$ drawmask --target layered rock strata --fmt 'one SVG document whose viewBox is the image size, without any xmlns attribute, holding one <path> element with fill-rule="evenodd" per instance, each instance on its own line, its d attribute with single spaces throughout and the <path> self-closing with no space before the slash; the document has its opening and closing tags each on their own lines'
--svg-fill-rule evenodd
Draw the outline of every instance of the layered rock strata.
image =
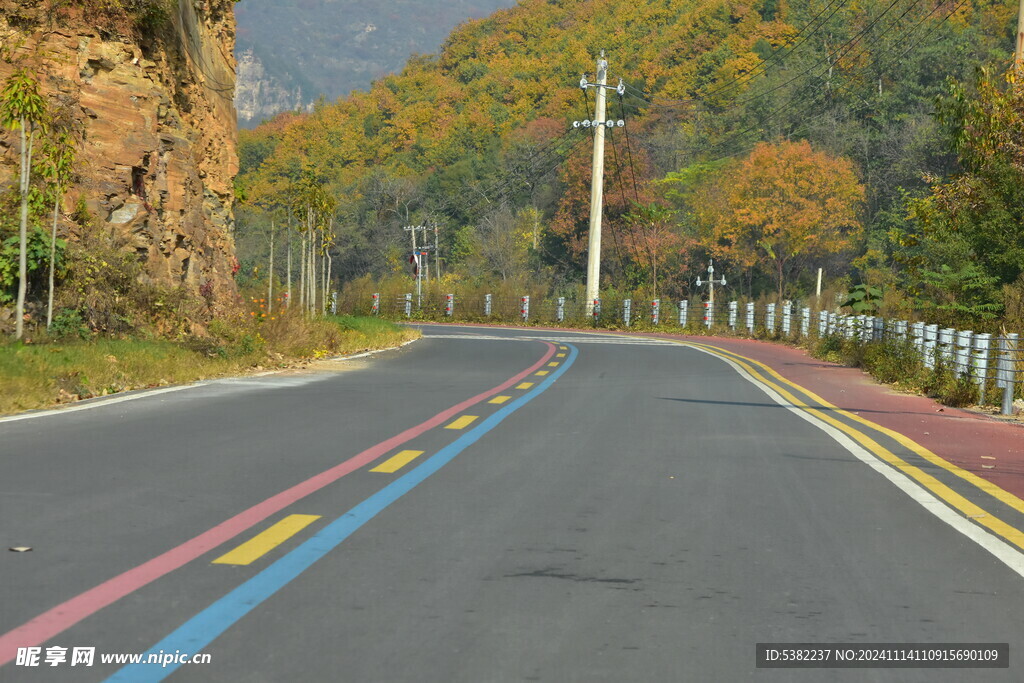
<svg viewBox="0 0 1024 683">
<path fill-rule="evenodd" d="M 0 61 L 0 81 L 20 64 L 34 70 L 53 109 L 73 121 L 80 135 L 74 186 L 67 192 L 63 230 L 74 240 L 84 229 L 70 218 L 74 207 L 82 200 L 92 217 L 92 230 L 106 229 L 145 263 L 146 276 L 165 286 L 184 285 L 215 299 L 234 297 L 233 180 L 237 171 L 233 2 L 229 0 L 170 0 L 145 30 L 133 18 L 90 15 L 87 3 L 0 0 L 0 42 L 8 53 Z M 0 133 L 0 183 L 14 183 L 18 159 L 16 133 Z"/>
</svg>

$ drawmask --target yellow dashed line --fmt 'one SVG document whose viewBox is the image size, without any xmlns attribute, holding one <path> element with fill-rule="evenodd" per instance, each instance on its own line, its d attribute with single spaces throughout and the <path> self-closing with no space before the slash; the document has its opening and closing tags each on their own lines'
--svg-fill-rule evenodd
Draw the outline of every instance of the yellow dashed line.
<svg viewBox="0 0 1024 683">
<path fill-rule="evenodd" d="M 550 373 L 546 370 L 542 370 L 535 373 L 535 374 L 539 376 L 544 376 Z"/>
<path fill-rule="evenodd" d="M 449 429 L 463 429 L 477 419 L 478 419 L 478 416 L 465 415 L 458 418 L 444 428 Z"/>
<path fill-rule="evenodd" d="M 501 395 L 502 396 L 497 396 L 488 401 L 488 403 L 495 404 L 501 404 L 506 402 L 511 399 L 511 396 Z"/>
<path fill-rule="evenodd" d="M 417 450 L 403 450 L 392 457 L 370 470 L 371 472 L 392 473 L 398 470 L 423 453 L 423 451 Z"/>
<path fill-rule="evenodd" d="M 534 384 L 531 382 L 524 382 L 514 387 L 517 389 L 523 390 L 530 389 Z"/>
<path fill-rule="evenodd" d="M 564 353 L 559 353 L 555 355 L 558 358 L 563 358 L 567 355 Z"/>
<path fill-rule="evenodd" d="M 548 365 L 548 367 L 556 367 L 561 363 L 557 362 L 549 362 Z"/>
<path fill-rule="evenodd" d="M 248 565 L 293 536 L 320 517 L 319 515 L 310 515 L 294 514 L 288 516 L 241 545 L 214 560 L 214 564 Z"/>
</svg>

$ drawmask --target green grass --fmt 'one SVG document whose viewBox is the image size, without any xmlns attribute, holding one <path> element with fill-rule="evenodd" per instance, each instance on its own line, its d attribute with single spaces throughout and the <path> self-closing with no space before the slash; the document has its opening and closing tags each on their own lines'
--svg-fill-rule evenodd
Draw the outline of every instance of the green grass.
<svg viewBox="0 0 1024 683">
<path fill-rule="evenodd" d="M 77 340 L 27 344 L 0 341 L 0 415 L 129 390 L 190 382 L 212 377 L 232 375 L 267 366 L 285 367 L 298 361 L 390 347 L 419 336 L 418 331 L 377 319 L 339 316 L 288 326 L 276 325 L 277 337 L 243 334 L 237 339 L 214 339 L 200 345 L 193 340 L 180 343 L 160 340 L 114 339 Z"/>
</svg>

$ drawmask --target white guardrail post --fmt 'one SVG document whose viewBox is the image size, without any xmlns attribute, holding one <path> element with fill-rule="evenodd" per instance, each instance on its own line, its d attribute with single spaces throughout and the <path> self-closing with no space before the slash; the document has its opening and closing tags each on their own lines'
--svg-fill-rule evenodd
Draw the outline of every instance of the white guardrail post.
<svg viewBox="0 0 1024 683">
<path fill-rule="evenodd" d="M 997 386 L 1003 389 L 1001 415 L 1012 415 L 1018 361 L 1017 354 L 1019 339 L 1018 334 L 1009 334 L 999 340 L 999 352 L 997 378 Z"/>
<path fill-rule="evenodd" d="M 971 370 L 970 366 L 973 331 L 955 331 L 955 346 L 954 357 L 957 374 L 961 376 L 969 375 Z"/>
<path fill-rule="evenodd" d="M 978 386 L 980 404 L 984 403 L 989 362 L 989 357 L 991 345 L 991 334 L 987 333 L 979 333 L 974 336 L 972 359 L 972 369 L 975 381 Z"/>
</svg>

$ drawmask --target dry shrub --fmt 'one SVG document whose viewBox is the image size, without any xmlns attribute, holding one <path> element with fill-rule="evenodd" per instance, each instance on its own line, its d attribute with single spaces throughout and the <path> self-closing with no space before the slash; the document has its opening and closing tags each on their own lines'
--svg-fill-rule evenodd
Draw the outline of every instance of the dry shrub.
<svg viewBox="0 0 1024 683">
<path fill-rule="evenodd" d="M 1004 325 L 1007 332 L 1024 333 L 1024 274 L 1021 274 L 1014 283 L 1003 286 Z"/>
</svg>

